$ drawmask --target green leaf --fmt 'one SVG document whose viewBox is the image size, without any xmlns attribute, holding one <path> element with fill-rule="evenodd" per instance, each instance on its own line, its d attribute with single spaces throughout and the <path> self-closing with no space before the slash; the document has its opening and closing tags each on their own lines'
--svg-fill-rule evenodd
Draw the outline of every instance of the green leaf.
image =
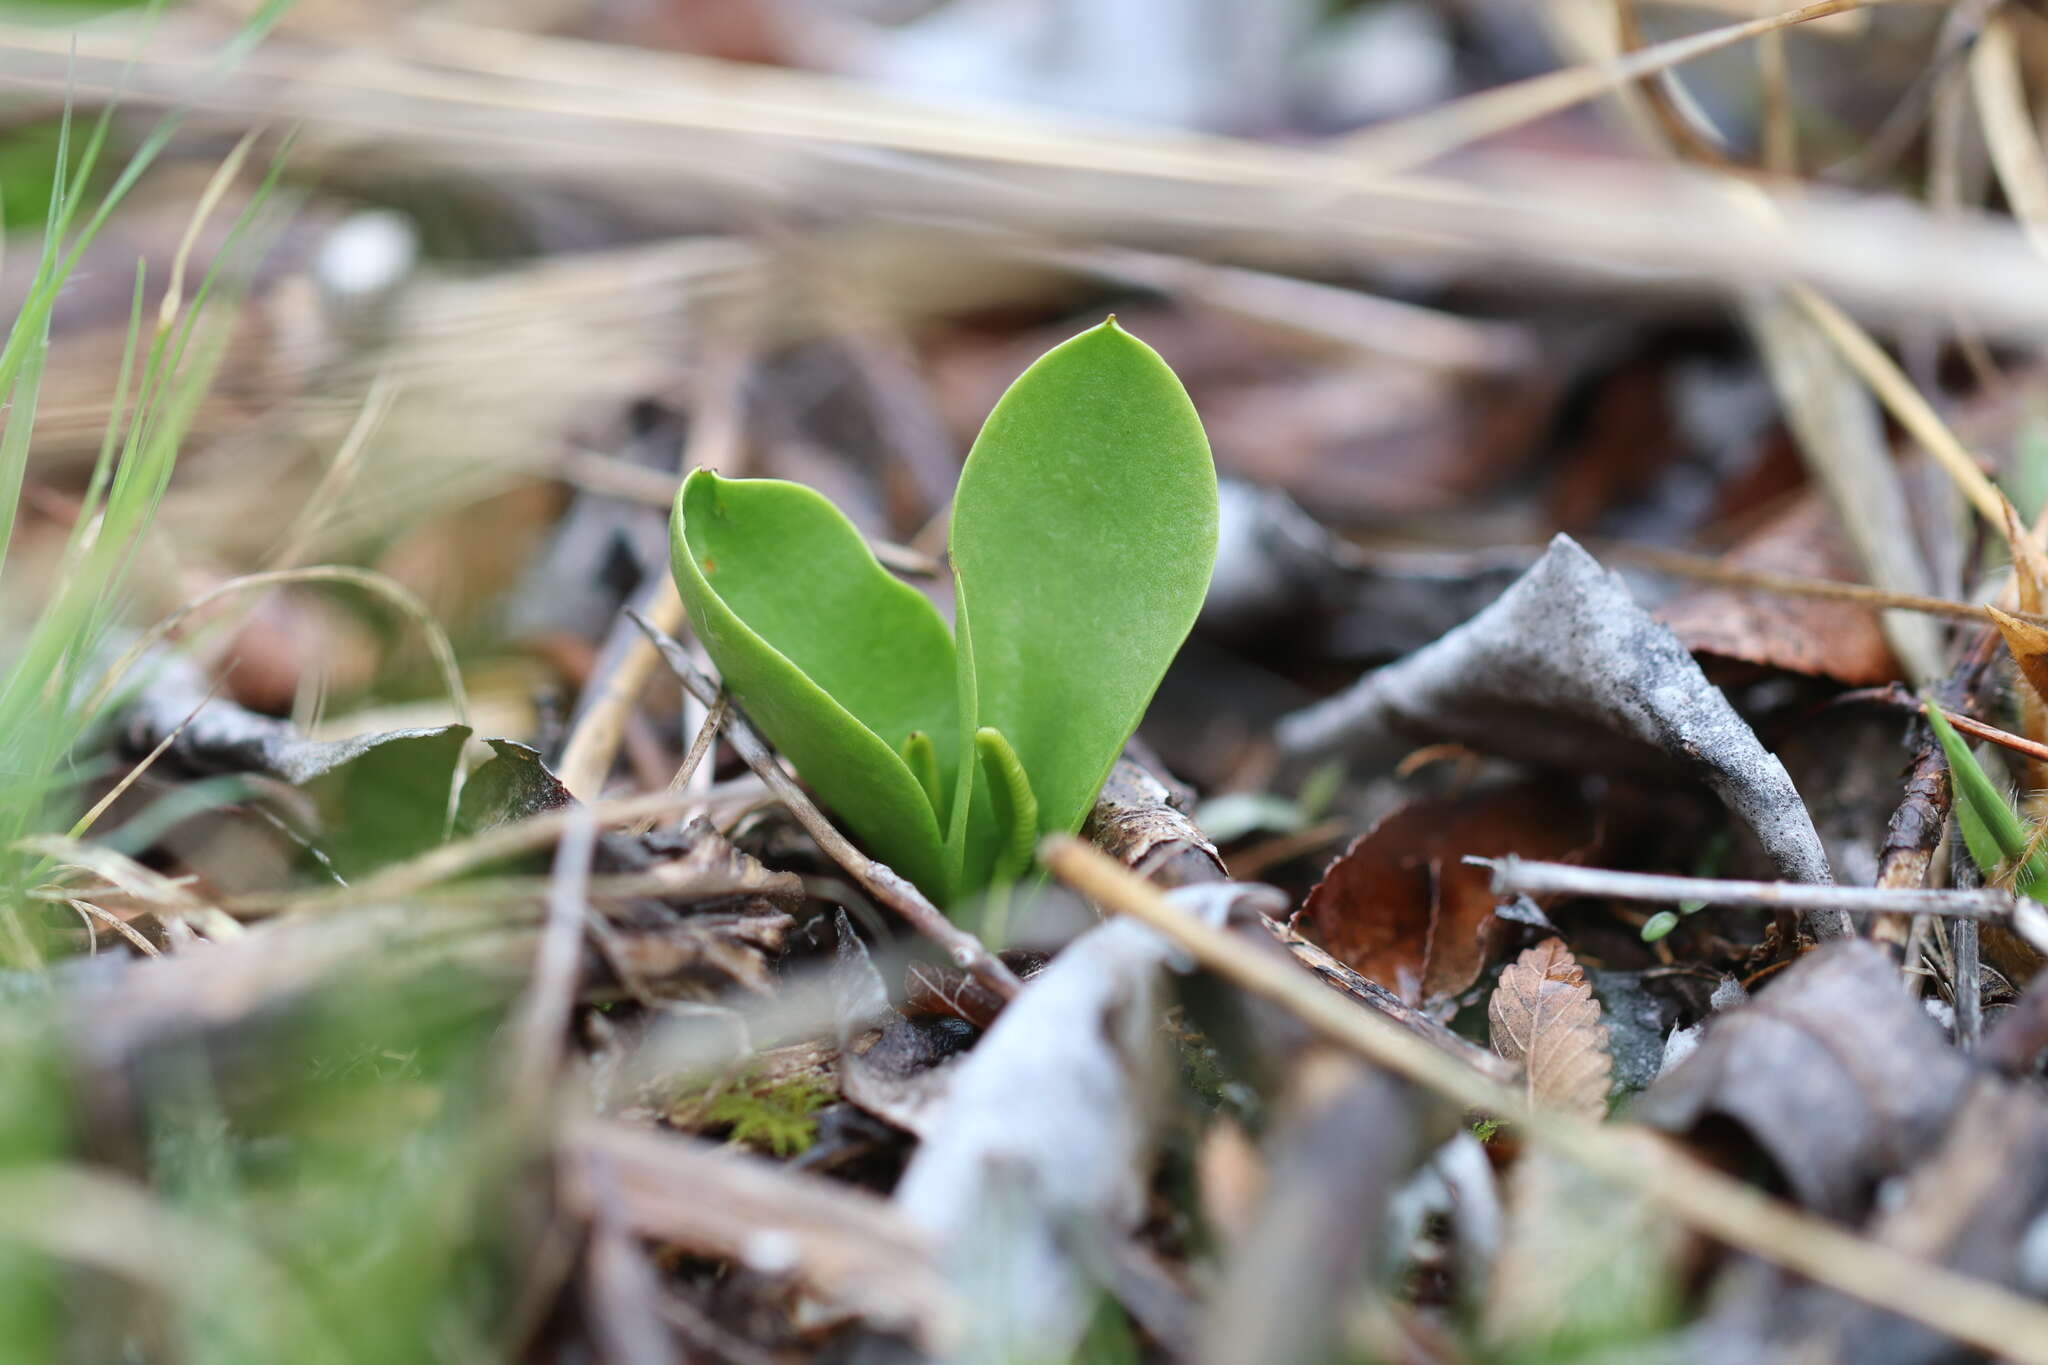
<svg viewBox="0 0 2048 1365">
<path fill-rule="evenodd" d="M 914 731 L 926 735 L 941 792 L 961 767 L 953 642 L 939 614 L 920 593 L 886 573 L 848 519 L 814 490 L 778 480 L 726 480 L 701 469 L 688 476 L 678 494 L 672 524 L 673 572 L 693 626 L 734 696 L 816 792 L 884 861 L 942 901 L 951 899 L 939 817 L 924 785 L 899 753 Z"/>
<path fill-rule="evenodd" d="M 992 817 L 997 833 L 997 848 L 989 881 L 997 886 L 1017 879 L 1030 867 L 1038 837 L 1038 806 L 1028 774 L 999 730 L 983 726 L 975 734 L 976 751 L 988 785 Z"/>
<path fill-rule="evenodd" d="M 1994 880 L 2002 876 L 2006 866 L 2024 854 L 2029 840 L 2026 828 L 2005 796 L 1983 769 L 1968 746 L 1937 705 L 1923 702 L 1923 709 L 1941 745 L 1950 768 L 1958 822 L 1968 851 L 1985 878 Z M 2037 853 L 2013 880 L 2018 891 L 2038 899 L 2048 888 L 2048 862 Z"/>
<path fill-rule="evenodd" d="M 1214 563 L 1217 531 L 1216 481 L 1207 442 L 1192 403 L 1163 359 L 1111 320 L 1055 348 L 1028 369 L 996 405 L 971 450 L 956 495 L 950 543 L 962 608 L 972 605 L 971 651 L 962 649 L 962 666 L 972 668 L 975 711 L 963 723 L 996 728 L 1007 740 L 1036 792 L 1040 831 L 1076 831 L 1198 614 Z"/>
</svg>

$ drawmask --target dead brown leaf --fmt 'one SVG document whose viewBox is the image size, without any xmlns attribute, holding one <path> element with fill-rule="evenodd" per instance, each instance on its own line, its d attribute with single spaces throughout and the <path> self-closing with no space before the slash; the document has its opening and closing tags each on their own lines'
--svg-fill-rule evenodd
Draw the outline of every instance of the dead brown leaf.
<svg viewBox="0 0 2048 1365">
<path fill-rule="evenodd" d="M 2018 666 L 2037 696 L 2048 697 L 2048 631 L 2001 611 L 1995 606 L 1987 606 Z"/>
<path fill-rule="evenodd" d="M 2044 602 L 2048 602 L 2048 553 L 2025 525 L 2019 514 L 2009 501 L 2001 499 L 2006 536 L 2013 555 L 2015 588 L 2021 612 L 2031 615 L 2041 615 Z"/>
<path fill-rule="evenodd" d="M 1487 871 L 1462 865 L 1464 855 L 1566 858 L 1589 847 L 1596 837 L 1594 814 L 1576 795 L 1553 784 L 1529 784 L 1456 799 L 1419 800 L 1397 809 L 1357 840 L 1331 865 L 1293 920 L 1293 926 L 1353 970 L 1392 989 L 1411 1004 L 1458 993 L 1470 987 L 1502 945 Z"/>
<path fill-rule="evenodd" d="M 1675 598 L 1656 614 L 1692 652 L 1833 680 L 1848 686 L 1871 686 L 1898 679 L 1902 674 L 1885 641 L 1876 611 L 1849 603 L 1703 585 Z M 1809 488 L 1738 543 L 1723 558 L 1728 568 L 1857 581 L 1862 573 L 1842 536 L 1836 515 L 1821 496 Z"/>
<path fill-rule="evenodd" d="M 1646 1124 L 1714 1148 L 1717 1160 L 1736 1163 L 1765 1159 L 1799 1205 L 1854 1224 L 1866 1215 L 1882 1182 L 1908 1170 L 1938 1145 L 1965 1098 L 1973 1066 L 1902 984 L 1897 963 L 1876 943 L 1848 938 L 1802 955 L 1761 989 L 1753 1002 L 1715 1013 L 1691 1056 L 1668 1070 L 1636 1101 L 1631 1113 Z"/>
<path fill-rule="evenodd" d="M 1503 971 L 1488 1008 L 1493 1046 L 1504 1058 L 1524 1064 L 1528 1094 L 1536 1102 L 1597 1116 L 1604 1115 L 1612 1068 L 1607 1029 L 1582 969 L 1561 939 L 1552 938 L 1526 950 Z"/>
<path fill-rule="evenodd" d="M 2029 687 L 2021 691 L 2022 730 L 2026 737 L 2040 742 L 2048 733 L 2048 654 L 2048 633 L 2010 616 L 1993 603 L 1987 607 Z M 2022 612 L 2038 615 L 2048 597 L 2048 556 L 2009 501 L 2001 497 L 2007 540 L 2012 552 L 2015 596 Z M 2048 764 L 2028 763 L 2028 786 L 2039 790 L 2048 780 Z"/>
</svg>

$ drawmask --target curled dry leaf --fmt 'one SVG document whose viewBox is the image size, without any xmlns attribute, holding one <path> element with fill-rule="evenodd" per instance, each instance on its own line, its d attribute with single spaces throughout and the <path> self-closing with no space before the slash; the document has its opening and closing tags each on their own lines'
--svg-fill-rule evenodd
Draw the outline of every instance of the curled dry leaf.
<svg viewBox="0 0 2048 1365">
<path fill-rule="evenodd" d="M 1634 602 L 1625 586 L 1571 539 L 1560 534 L 1532 568 L 1489 607 L 1433 644 L 1368 675 L 1349 691 L 1283 718 L 1276 732 L 1284 751 L 1317 757 L 1339 747 L 1364 761 L 1391 764 L 1417 744 L 1448 739 L 1510 757 L 1572 769 L 1668 776 L 1676 769 L 1710 785 L 1753 832 L 1779 873 L 1788 880 L 1824 884 L 1833 880 L 1824 849 L 1790 777 L 1677 640 Z M 1832 921 L 1815 929 L 1840 932 Z"/>
<path fill-rule="evenodd" d="M 1972 1064 L 1948 1044 L 1941 1029 L 1901 984 L 1897 963 L 1879 945 L 1851 938 L 1805 954 L 1771 980 L 1752 1002 L 1716 1012 L 1692 1055 L 1662 1075 L 1635 1104 L 1633 1115 L 1653 1127 L 1725 1147 L 1735 1142 L 1739 1161 L 1752 1152 L 1766 1158 L 1797 1203 L 1827 1216 L 1852 1221 L 1864 1217 L 1881 1182 L 1906 1171 L 1937 1145 L 1967 1093 Z"/>
<path fill-rule="evenodd" d="M 1535 1102 L 1597 1116 L 1604 1114 L 1612 1067 L 1601 1009 L 1578 963 L 1560 939 L 1551 938 L 1527 950 L 1503 971 L 1488 1008 L 1493 1046 L 1506 1059 L 1524 1064 L 1528 1094 Z"/>
<path fill-rule="evenodd" d="M 1567 858 L 1586 849 L 1596 839 L 1595 815 L 1575 793 L 1554 783 L 1520 785 L 1457 799 L 1417 800 L 1390 813 L 1334 861 L 1309 896 L 1292 924 L 1346 965 L 1415 1003 L 1465 991 L 1503 947 L 1488 871 L 1461 864 L 1464 855 Z"/>
</svg>

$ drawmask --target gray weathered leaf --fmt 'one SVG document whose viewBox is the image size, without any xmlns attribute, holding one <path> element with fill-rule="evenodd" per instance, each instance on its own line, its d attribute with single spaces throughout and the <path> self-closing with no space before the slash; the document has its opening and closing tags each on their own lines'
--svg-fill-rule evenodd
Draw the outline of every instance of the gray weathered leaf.
<svg viewBox="0 0 2048 1365">
<path fill-rule="evenodd" d="M 1297 755 L 1320 755 L 1338 746 L 1385 766 L 1420 743 L 1449 739 L 1488 751 L 1577 770 L 1628 771 L 1666 779 L 1676 770 L 1705 781 L 1748 826 L 1784 878 L 1813 884 L 1832 881 L 1824 849 L 1788 775 L 1671 633 L 1635 604 L 1623 583 L 1562 534 L 1535 565 L 1488 608 L 1432 644 L 1368 676 L 1344 694 L 1285 718 L 1277 731 L 1283 747 Z"/>
</svg>

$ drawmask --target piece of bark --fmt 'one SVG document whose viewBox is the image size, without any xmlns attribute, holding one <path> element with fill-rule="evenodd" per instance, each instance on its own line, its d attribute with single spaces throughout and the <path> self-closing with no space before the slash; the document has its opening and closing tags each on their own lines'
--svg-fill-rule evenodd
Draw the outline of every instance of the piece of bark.
<svg viewBox="0 0 2048 1365">
<path fill-rule="evenodd" d="M 2039 1228 L 2048 1212 L 2048 1105 L 2034 1089 L 1980 1077 L 1964 1091 L 1944 1136 L 1896 1185 L 1867 1230 L 1875 1243 L 1989 1283 L 2039 1293 Z M 1684 1334 L 1686 1360 L 1830 1360 L 1866 1365 L 1942 1365 L 1980 1357 L 1931 1329 L 1802 1281 L 1774 1267 L 1744 1258 L 1729 1266 L 1709 1296 L 1710 1312 Z"/>
<path fill-rule="evenodd" d="M 1167 888 L 1220 879 L 1226 874 L 1217 850 L 1178 806 L 1168 785 L 1127 755 L 1118 759 L 1083 827 L 1082 836 L 1154 883 Z"/>
<path fill-rule="evenodd" d="M 1277 729 L 1283 748 L 1298 756 L 1319 756 L 1337 748 L 1375 765 L 1390 766 L 1415 745 L 1449 739 L 1490 752 L 1579 771 L 1621 771 L 1662 779 L 1685 772 L 1708 784 L 1751 830 L 1782 877 L 1812 884 L 1832 881 L 1824 850 L 1790 778 L 1674 636 L 1634 603 L 1624 585 L 1568 537 L 1559 535 L 1539 562 L 1491 606 L 1435 643 L 1371 674 L 1344 694 L 1287 717 Z"/>
</svg>

